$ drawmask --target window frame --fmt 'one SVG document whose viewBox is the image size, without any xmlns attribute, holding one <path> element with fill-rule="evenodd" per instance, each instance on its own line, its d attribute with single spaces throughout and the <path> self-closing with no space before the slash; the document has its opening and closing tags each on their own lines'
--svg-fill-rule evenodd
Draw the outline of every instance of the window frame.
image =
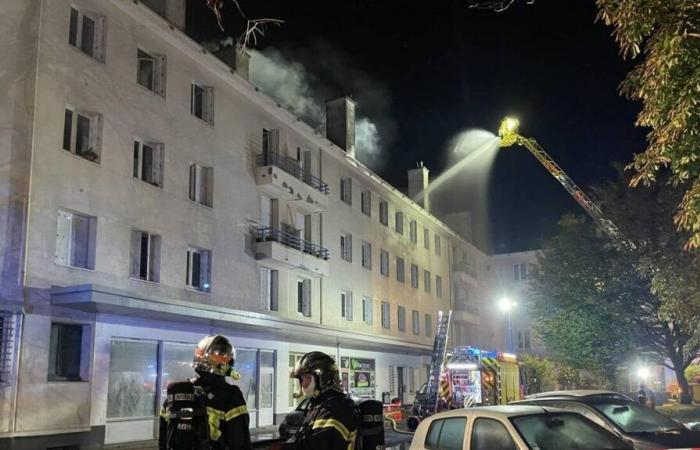
<svg viewBox="0 0 700 450">
<path fill-rule="evenodd" d="M 396 259 L 396 279 L 398 282 L 405 283 L 405 262 L 404 258 L 397 256 Z"/>
<path fill-rule="evenodd" d="M 370 271 L 372 270 L 372 244 L 366 241 L 362 241 L 362 267 Z"/>
<path fill-rule="evenodd" d="M 90 370 L 90 352 L 91 332 L 90 325 L 82 323 L 55 321 L 51 321 L 50 325 L 49 342 L 49 348 L 47 372 L 47 382 L 88 382 Z M 77 358 L 77 371 L 74 375 L 63 372 L 59 374 L 50 372 L 59 364 L 58 358 L 67 354 L 61 345 L 61 341 L 54 343 L 55 336 L 61 340 L 60 330 L 69 328 L 80 329 L 80 340 Z M 57 333 L 58 337 L 54 333 L 54 328 L 60 327 Z M 54 345 L 57 347 L 53 350 Z"/>
<path fill-rule="evenodd" d="M 386 301 L 381 301 L 381 325 L 383 329 L 391 329 L 390 305 L 390 303 Z"/>
<path fill-rule="evenodd" d="M 150 185 L 162 189 L 164 177 L 164 143 L 153 142 L 138 138 L 134 138 L 132 176 L 131 177 Z M 144 179 L 144 168 L 145 156 L 144 147 L 150 148 L 152 153 L 152 162 L 151 177 Z M 157 178 L 154 183 L 153 178 Z M 156 176 L 152 175 L 157 172 Z"/>
<path fill-rule="evenodd" d="M 188 198 L 193 202 L 209 208 L 213 208 L 214 182 L 214 171 L 213 167 L 200 164 L 192 161 L 189 166 L 189 187 Z M 200 180 L 200 176 L 204 178 L 204 181 Z"/>
<path fill-rule="evenodd" d="M 69 35 L 68 44 L 82 53 L 101 63 L 105 63 L 106 33 L 106 16 L 71 5 L 70 9 L 69 26 Z M 93 22 L 92 46 L 89 52 L 84 46 L 85 18 Z M 74 11 L 76 15 L 74 20 Z"/>
<path fill-rule="evenodd" d="M 380 199 L 379 202 L 379 220 L 380 224 L 384 226 L 388 226 L 389 208 L 388 202 L 386 200 Z"/>
<path fill-rule="evenodd" d="M 362 318 L 364 323 L 368 325 L 373 325 L 373 302 L 371 297 L 367 296 L 363 296 L 363 308 L 362 313 L 363 317 Z"/>
<path fill-rule="evenodd" d="M 193 246 L 187 246 L 187 258 L 185 287 L 190 290 L 202 293 L 211 293 L 212 285 L 212 257 L 213 255 L 211 250 Z M 195 260 L 195 254 L 199 254 L 199 285 L 193 285 L 193 280 Z M 203 255 L 206 255 L 206 271 L 202 271 L 202 259 Z M 205 274 L 204 283 L 202 283 L 203 277 Z"/>
<path fill-rule="evenodd" d="M 73 155 L 96 164 L 100 165 L 101 160 L 102 128 L 103 119 L 101 113 L 87 111 L 67 104 L 64 107 L 64 119 L 62 149 Z M 84 149 L 78 148 L 80 118 L 88 120 L 87 138 L 86 143 L 88 148 Z M 70 125 L 67 123 L 70 119 Z M 68 133 L 66 133 L 68 127 Z"/>
<path fill-rule="evenodd" d="M 390 277 L 390 270 L 389 265 L 390 255 L 388 251 L 380 248 L 380 274 L 385 277 Z"/>
<path fill-rule="evenodd" d="M 403 236 L 404 232 L 404 215 L 402 211 L 397 210 L 395 213 L 395 231 L 399 234 Z"/>
<path fill-rule="evenodd" d="M 411 266 L 411 287 L 415 289 L 419 289 L 419 268 L 417 264 L 412 263 Z"/>
<path fill-rule="evenodd" d="M 215 126 L 214 87 L 195 81 L 191 81 L 190 114 L 198 119 L 211 126 Z M 201 90 L 201 117 L 197 111 L 198 106 L 197 103 L 198 89 Z"/>
<path fill-rule="evenodd" d="M 131 244 L 130 253 L 131 259 L 130 272 L 129 276 L 133 279 L 155 283 L 160 283 L 161 253 L 162 237 L 159 235 L 138 229 L 131 229 Z M 147 244 L 145 262 L 146 260 L 146 272 L 145 279 L 142 275 L 142 264 L 145 256 L 141 253 L 143 249 L 142 244 L 144 235 L 147 239 Z M 134 251 L 138 247 L 139 252 L 138 257 L 138 265 L 135 265 L 136 257 Z"/>
<path fill-rule="evenodd" d="M 442 298 L 443 296 L 442 282 L 442 278 L 441 276 L 436 274 L 435 289 L 436 295 L 438 298 Z"/>
<path fill-rule="evenodd" d="M 372 192 L 368 189 L 366 189 L 361 191 L 361 212 L 367 216 L 371 218 L 372 195 Z"/>
<path fill-rule="evenodd" d="M 341 259 L 349 263 L 352 263 L 352 234 L 345 232 L 341 232 L 340 237 L 340 255 Z"/>
<path fill-rule="evenodd" d="M 97 232 L 97 217 L 64 209 L 57 210 L 57 222 L 55 246 L 54 259 L 54 263 L 62 266 L 82 269 L 87 270 L 95 270 L 96 262 Z M 80 232 L 74 226 L 76 216 L 87 221 L 87 230 L 86 232 L 87 242 L 83 244 L 86 252 L 82 255 L 85 260 L 85 265 L 79 265 L 75 263 L 76 235 Z"/>
<path fill-rule="evenodd" d="M 261 266 L 259 271 L 260 281 L 260 288 L 261 304 L 264 311 L 275 312 L 279 311 L 279 270 Z M 264 272 L 266 275 L 263 276 Z"/>
<path fill-rule="evenodd" d="M 137 84 L 154 93 L 164 98 L 166 97 L 166 74 L 167 60 L 165 55 L 148 51 L 141 47 L 137 47 L 136 80 Z M 152 62 L 153 69 L 152 78 L 152 86 L 148 86 L 141 82 L 141 62 L 147 60 Z"/>
</svg>

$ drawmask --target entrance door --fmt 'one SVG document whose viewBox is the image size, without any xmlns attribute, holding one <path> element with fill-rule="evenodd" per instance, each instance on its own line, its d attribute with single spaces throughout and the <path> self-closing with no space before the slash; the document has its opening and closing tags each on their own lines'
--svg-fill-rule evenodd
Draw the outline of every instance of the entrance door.
<svg viewBox="0 0 700 450">
<path fill-rule="evenodd" d="M 398 397 L 402 403 L 405 403 L 405 393 L 406 389 L 404 375 L 404 367 L 397 367 L 397 391 Z"/>
<path fill-rule="evenodd" d="M 272 425 L 274 421 L 274 382 L 275 378 L 274 363 L 275 351 L 270 351 L 260 350 L 260 357 L 259 387 L 258 396 L 259 400 L 258 419 L 258 427 Z"/>
</svg>

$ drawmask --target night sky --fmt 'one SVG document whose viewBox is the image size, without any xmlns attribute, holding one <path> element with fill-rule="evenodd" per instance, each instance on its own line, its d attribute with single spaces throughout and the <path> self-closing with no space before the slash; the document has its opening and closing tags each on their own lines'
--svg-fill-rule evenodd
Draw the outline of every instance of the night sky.
<svg viewBox="0 0 700 450">
<path fill-rule="evenodd" d="M 633 154 L 643 151 L 645 130 L 633 126 L 641 105 L 618 96 L 618 86 L 632 65 L 621 58 L 609 28 L 595 21 L 596 9 L 593 0 L 536 0 L 532 6 L 522 2 L 501 13 L 471 9 L 462 1 L 403 2 L 394 1 L 244 0 L 239 3 L 248 17 L 274 17 L 286 21 L 280 29 L 271 29 L 257 48 L 273 47 L 301 63 L 318 78 L 333 78 L 331 96 L 350 94 L 358 100 L 359 114 L 369 93 L 359 93 L 357 83 L 333 75 L 344 68 L 329 67 L 321 52 L 330 49 L 341 56 L 330 61 L 341 61 L 355 73 L 372 80 L 359 86 L 379 87 L 385 102 L 377 111 L 364 111 L 370 116 L 381 113 L 380 126 L 387 163 L 376 172 L 398 188 L 406 185 L 406 171 L 422 160 L 435 177 L 445 166 L 445 143 L 464 129 L 481 128 L 496 131 L 502 116 L 513 113 L 521 120 L 521 134 L 534 138 L 583 189 L 616 175 L 611 162 L 629 162 Z M 542 240 L 556 231 L 556 224 L 562 213 L 583 211 L 529 153 L 520 148 L 501 152 L 493 168 L 489 191 L 491 249 L 498 253 L 536 248 Z M 239 34 L 243 25 L 230 0 L 224 0 L 225 32 L 220 32 L 204 0 L 188 0 L 188 33 L 197 41 Z"/>
</svg>

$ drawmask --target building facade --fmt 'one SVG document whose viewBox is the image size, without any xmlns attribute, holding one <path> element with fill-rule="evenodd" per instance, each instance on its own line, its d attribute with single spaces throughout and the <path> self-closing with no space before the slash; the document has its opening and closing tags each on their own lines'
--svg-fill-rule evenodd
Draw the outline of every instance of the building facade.
<svg viewBox="0 0 700 450">
<path fill-rule="evenodd" d="M 237 347 L 236 366 L 254 427 L 272 425 L 295 406 L 289 371 L 304 352 L 320 349 L 339 360 L 344 388 L 358 397 L 381 399 L 384 391 L 409 403 L 426 378 L 438 312 L 455 308 L 453 343 L 494 347 L 497 323 L 480 319 L 490 300 L 491 260 L 418 205 L 354 159 L 354 102 L 343 97 L 327 103 L 327 138 L 318 134 L 248 82 L 244 66 L 229 66 L 184 35 L 185 1 L 139 3 L 116 0 L 8 0 L 2 4 L 2 58 L 6 63 L 0 85 L 7 94 L 0 102 L 0 154 L 5 162 L 0 168 L 0 253 L 3 263 L 0 314 L 0 448 L 39 449 L 75 445 L 85 448 L 155 438 L 158 410 L 168 382 L 189 377 L 193 346 L 204 335 L 223 332 Z"/>
</svg>

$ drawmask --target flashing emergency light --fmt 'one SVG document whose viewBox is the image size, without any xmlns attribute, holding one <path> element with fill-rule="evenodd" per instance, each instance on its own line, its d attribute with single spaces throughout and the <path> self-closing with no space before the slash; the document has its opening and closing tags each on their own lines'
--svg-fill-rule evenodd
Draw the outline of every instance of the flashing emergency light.
<svg viewBox="0 0 700 450">
<path fill-rule="evenodd" d="M 503 147 L 508 147 L 513 145 L 517 142 L 518 136 L 517 132 L 518 132 L 519 123 L 518 119 L 511 117 L 505 117 L 501 123 L 498 133 L 501 140 L 500 144 L 502 148 Z"/>
<path fill-rule="evenodd" d="M 478 365 L 474 363 L 449 363 L 445 366 L 450 370 L 476 370 L 478 369 Z"/>
</svg>

